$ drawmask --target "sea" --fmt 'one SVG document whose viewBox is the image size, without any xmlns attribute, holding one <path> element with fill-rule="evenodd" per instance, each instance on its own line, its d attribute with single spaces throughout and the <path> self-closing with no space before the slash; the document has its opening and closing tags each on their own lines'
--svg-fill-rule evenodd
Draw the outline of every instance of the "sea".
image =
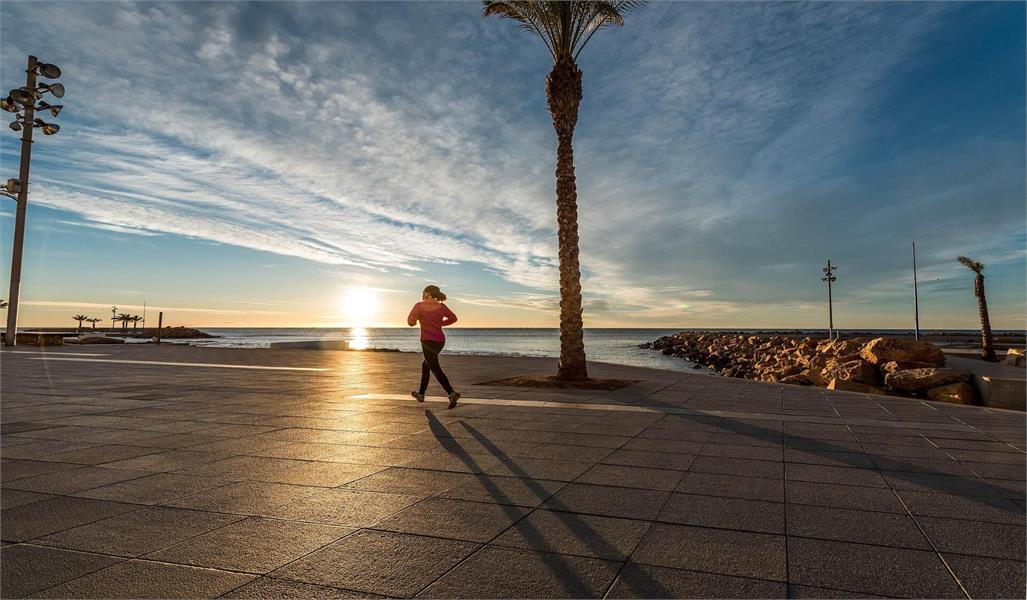
<svg viewBox="0 0 1027 600">
<path fill-rule="evenodd" d="M 210 339 L 180 340 L 191 345 L 213 347 L 266 348 L 273 342 L 320 340 L 347 340 L 353 349 L 393 349 L 410 352 L 420 352 L 419 328 L 213 328 L 199 327 L 200 330 L 219 337 Z M 554 328 L 452 328 L 446 330 L 446 353 L 454 354 L 535 357 L 557 357 L 559 353 L 559 330 Z M 638 348 L 640 344 L 680 331 L 680 329 L 584 329 L 587 360 L 634 366 L 683 371 L 692 369 L 692 363 L 647 349 Z"/>
<path fill-rule="evenodd" d="M 197 346 L 251 348 L 267 348 L 274 342 L 321 340 L 347 340 L 353 349 L 392 349 L 409 352 L 420 352 L 419 329 L 415 328 L 213 328 L 199 327 L 202 331 L 219 337 L 210 339 L 182 340 L 178 342 Z M 447 340 L 445 352 L 453 354 L 540 357 L 556 358 L 559 353 L 559 330 L 555 328 L 453 328 L 446 330 Z M 682 328 L 666 329 L 587 328 L 584 332 L 587 359 L 591 361 L 678 371 L 693 371 L 693 363 L 638 346 L 644 343 L 679 332 Z M 859 330 L 837 330 L 841 335 L 860 335 L 912 333 L 893 329 L 863 329 Z M 796 330 L 750 329 L 733 329 L 728 331 L 742 331 L 750 333 L 800 333 Z M 974 330 L 944 330 L 945 333 L 973 334 Z M 803 330 L 801 333 L 822 334 L 824 330 Z M 921 333 L 944 333 L 930 330 Z M 725 331 L 711 328 L 704 331 Z"/>
</svg>

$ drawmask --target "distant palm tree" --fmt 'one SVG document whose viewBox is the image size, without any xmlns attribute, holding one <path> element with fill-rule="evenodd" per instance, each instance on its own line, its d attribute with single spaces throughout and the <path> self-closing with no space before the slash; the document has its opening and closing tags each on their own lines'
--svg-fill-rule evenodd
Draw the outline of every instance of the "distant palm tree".
<svg viewBox="0 0 1027 600">
<path fill-rule="evenodd" d="M 115 318 L 115 320 L 122 323 L 122 330 L 127 331 L 128 322 L 131 320 L 132 316 L 126 313 L 119 313 Z"/>
<path fill-rule="evenodd" d="M 8 303 L 6 300 L 2 299 L 0 299 L 0 309 L 5 309 L 8 307 Z"/>
<path fill-rule="evenodd" d="M 138 315 L 133 315 L 130 320 L 133 324 L 133 330 L 137 329 L 139 321 L 140 322 L 144 318 Z"/>
<path fill-rule="evenodd" d="M 90 319 L 86 319 L 86 321 L 91 323 L 93 329 L 95 330 L 97 322 L 101 322 L 103 320 L 99 318 L 88 318 Z"/>
<path fill-rule="evenodd" d="M 576 63 L 577 57 L 596 31 L 611 25 L 623 25 L 623 17 L 631 9 L 644 3 L 637 1 L 505 1 L 483 0 L 483 15 L 511 19 L 540 37 L 554 60 L 554 65 L 547 77 L 546 86 L 547 102 L 558 141 L 556 177 L 560 295 L 560 352 L 557 379 L 574 381 L 587 379 L 583 334 L 576 185 L 573 158 L 573 137 L 582 95 L 582 73 Z"/>
<path fill-rule="evenodd" d="M 77 315 L 73 317 L 72 318 L 72 319 L 78 322 L 78 330 L 80 331 L 82 328 L 82 322 L 88 320 L 89 318 L 88 316 L 84 315 Z"/>
<path fill-rule="evenodd" d="M 996 354 L 994 348 L 994 342 L 989 317 L 984 285 L 983 264 L 965 256 L 957 257 L 958 262 L 975 273 L 974 290 L 978 305 L 979 316 L 981 324 L 982 348 L 982 359 L 990 361 L 996 361 Z"/>
</svg>

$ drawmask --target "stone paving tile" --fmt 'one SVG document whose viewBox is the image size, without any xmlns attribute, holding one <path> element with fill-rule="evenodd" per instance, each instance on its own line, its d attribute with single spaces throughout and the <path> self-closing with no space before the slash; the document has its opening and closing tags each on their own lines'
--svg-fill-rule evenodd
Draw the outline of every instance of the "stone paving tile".
<svg viewBox="0 0 1027 600">
<path fill-rule="evenodd" d="M 856 452 L 844 452 L 786 448 L 784 452 L 784 461 L 786 462 L 846 467 L 850 467 L 871 469 L 875 468 L 875 464 L 869 455 Z"/>
<path fill-rule="evenodd" d="M 1007 496 L 1007 490 L 988 481 L 971 477 L 918 473 L 906 473 L 882 472 L 884 478 L 890 486 L 896 489 L 933 493 L 944 493 L 958 495 L 1000 497 Z"/>
<path fill-rule="evenodd" d="M 428 498 L 378 523 L 374 528 L 383 530 L 440 537 L 482 543 L 487 542 L 508 528 L 529 512 L 526 508 L 500 504 L 472 502 L 439 498 Z"/>
<path fill-rule="evenodd" d="M 543 504 L 544 508 L 553 510 L 637 519 L 654 520 L 669 496 L 670 492 L 598 485 L 571 483 L 562 489 Z"/>
<path fill-rule="evenodd" d="M 420 593 L 416 597 L 437 598 L 575 598 L 600 597 L 617 575 L 619 563 L 581 557 L 493 547 L 486 547 L 456 567 Z"/>
<path fill-rule="evenodd" d="M 41 595 L 54 598 L 154 598 L 215 597 L 238 587 L 253 579 L 252 575 L 137 560 L 130 560 L 44 590 Z"/>
<path fill-rule="evenodd" d="M 796 505 L 792 504 L 787 507 L 787 535 L 805 537 L 914 549 L 931 550 L 930 545 L 912 518 L 905 514 L 885 513 L 827 507 Z"/>
<path fill-rule="evenodd" d="M 786 481 L 785 486 L 788 503 L 798 505 L 808 505 L 903 514 L 907 511 L 891 489 L 798 481 Z"/>
<path fill-rule="evenodd" d="M 174 499 L 162 504 L 169 506 L 206 511 L 212 511 L 246 515 L 266 515 L 276 508 L 320 492 L 323 488 L 263 482 L 237 482 L 225 486 Z"/>
<path fill-rule="evenodd" d="M 785 537 L 776 535 L 657 523 L 653 525 L 631 557 L 631 562 L 643 564 L 735 576 L 786 582 Z"/>
<path fill-rule="evenodd" d="M 389 468 L 344 485 L 346 489 L 383 492 L 414 495 L 435 495 L 459 484 L 470 480 L 472 476 L 468 474 L 451 472 L 402 468 Z"/>
<path fill-rule="evenodd" d="M 962 462 L 961 465 L 981 477 L 1014 480 L 1022 482 L 1027 478 L 1027 469 L 1022 465 L 998 463 L 970 462 Z"/>
<path fill-rule="evenodd" d="M 304 461 L 263 457 L 237 456 L 213 462 L 179 469 L 174 472 L 179 474 L 235 480 L 255 480 L 274 475 L 286 469 L 304 465 Z"/>
<path fill-rule="evenodd" d="M 0 586 L 3 598 L 16 598 L 32 596 L 47 588 L 108 567 L 121 561 L 119 558 L 22 544 L 3 546 L 0 550 Z"/>
<path fill-rule="evenodd" d="M 820 465 L 815 465 L 792 463 L 785 463 L 785 479 L 791 481 L 804 481 L 811 482 L 850 485 L 866 487 L 879 487 L 884 488 L 888 486 L 881 474 L 874 470 Z"/>
<path fill-rule="evenodd" d="M 489 468 L 484 472 L 491 475 L 508 476 L 536 479 L 544 479 L 560 481 L 572 481 L 592 467 L 594 463 L 570 461 L 562 461 L 533 458 L 515 458 Z"/>
<path fill-rule="evenodd" d="M 264 600 L 291 599 L 306 600 L 310 599 L 319 600 L 345 600 L 367 598 L 377 599 L 386 597 L 368 593 L 341 589 L 263 576 L 220 597 L 225 598 L 255 599 Z"/>
<path fill-rule="evenodd" d="M 0 478 L 5 486 L 9 483 L 17 480 L 55 473 L 81 469 L 82 465 L 71 463 L 63 463 L 33 460 L 22 460 L 5 458 L 0 461 Z"/>
<path fill-rule="evenodd" d="M 603 459 L 602 464 L 614 464 L 647 468 L 655 468 L 685 471 L 689 469 L 695 459 L 693 455 L 659 452 L 653 452 L 619 449 Z"/>
<path fill-rule="evenodd" d="M 212 462 L 226 458 L 226 454 L 218 453 L 199 452 L 188 450 L 168 450 L 155 454 L 151 454 L 139 457 L 112 462 L 104 465 L 111 468 L 155 472 L 166 472 Z"/>
<path fill-rule="evenodd" d="M 635 438 L 622 445 L 621 448 L 625 450 L 683 454 L 692 455 L 698 454 L 705 444 L 701 442 L 661 439 L 647 438 Z"/>
<path fill-rule="evenodd" d="M 353 529 L 326 525 L 259 518 L 249 518 L 203 534 L 149 554 L 145 557 L 152 560 L 228 570 L 263 574 L 282 566 L 293 560 L 352 533 Z"/>
<path fill-rule="evenodd" d="M 901 597 L 950 598 L 966 597 L 935 552 L 800 538 L 788 538 L 788 570 L 789 582 L 801 585 L 835 588 L 855 592 Z"/>
<path fill-rule="evenodd" d="M 734 577 L 647 565 L 628 563 L 622 570 L 606 597 L 613 598 L 788 598 L 788 589 L 786 583 L 738 577 Z"/>
<path fill-rule="evenodd" d="M 965 464 L 949 459 L 931 459 L 912 457 L 888 457 L 876 455 L 868 455 L 873 462 L 873 466 L 882 471 L 894 471 L 910 473 L 922 473 L 936 475 L 956 475 L 964 477 L 973 477 L 973 473 Z"/>
<path fill-rule="evenodd" d="M 521 506 L 533 508 L 538 506 L 566 485 L 566 482 L 487 475 L 470 476 L 461 483 L 442 492 L 439 496 L 445 498 Z"/>
<path fill-rule="evenodd" d="M 494 456 L 485 454 L 468 454 L 463 452 L 443 451 L 430 454 L 405 463 L 404 467 L 411 468 L 478 474 L 484 472 L 488 469 L 500 464 L 502 460 Z"/>
<path fill-rule="evenodd" d="M 1025 561 L 1025 526 L 1007 524 L 918 516 L 917 521 L 937 549 L 942 552 L 1010 559 Z"/>
<path fill-rule="evenodd" d="M 320 490 L 309 496 L 305 495 L 296 501 L 266 510 L 262 515 L 279 518 L 309 521 L 351 527 L 369 527 L 386 518 L 423 499 L 424 495 L 406 495 L 343 489 Z"/>
<path fill-rule="evenodd" d="M 626 559 L 648 529 L 649 523 L 641 521 L 544 510 L 537 510 L 515 524 L 492 542 L 494 546 L 510 547 L 541 552 L 577 555 L 587 557 L 622 561 Z"/>
<path fill-rule="evenodd" d="M 760 477 L 780 480 L 784 478 L 784 463 L 768 461 L 726 458 L 722 457 L 698 456 L 690 466 L 689 471 L 730 475 L 748 477 Z"/>
<path fill-rule="evenodd" d="M 0 453 L 4 460 L 0 461 L 3 465 L 7 465 L 7 460 L 14 459 L 34 460 L 56 453 L 93 447 L 93 444 L 78 442 L 69 442 L 57 440 L 44 440 L 29 438 L 20 438 L 12 437 L 5 432 L 0 439 Z"/>
<path fill-rule="evenodd" d="M 74 496 L 104 500 L 120 501 L 149 505 L 165 503 L 181 497 L 216 488 L 231 483 L 225 480 L 164 473 L 154 473 L 140 478 L 75 493 Z"/>
<path fill-rule="evenodd" d="M 590 469 L 576 480 L 577 483 L 586 483 L 602 485 L 612 485 L 644 489 L 673 491 L 684 475 L 682 471 L 662 469 L 653 469 L 620 465 L 598 464 Z"/>
<path fill-rule="evenodd" d="M 1011 500 L 1001 498 L 982 496 L 962 496 L 940 493 L 928 493 L 905 490 L 897 490 L 898 494 L 902 499 L 911 514 L 936 517 L 946 517 L 998 523 L 1005 523 L 1025 525 L 1025 514 L 1023 508 Z"/>
<path fill-rule="evenodd" d="M 59 462 L 96 465 L 165 451 L 161 448 L 109 444 L 94 446 L 87 448 L 71 450 L 45 455 L 39 460 L 51 460 Z"/>
<path fill-rule="evenodd" d="M 135 505 L 71 497 L 58 496 L 49 499 L 3 510 L 0 514 L 0 521 L 4 525 L 0 530 L 0 535 L 4 541 L 18 542 L 25 541 L 109 517 L 121 513 L 138 509 Z"/>
<path fill-rule="evenodd" d="M 48 499 L 54 497 L 50 495 L 4 488 L 0 490 L 0 509 L 12 508 Z"/>
<path fill-rule="evenodd" d="M 834 599 L 884 598 L 886 596 L 879 596 L 860 592 L 844 591 L 819 587 L 788 584 L 788 598 L 801 599 L 820 600 L 828 598 Z"/>
<path fill-rule="evenodd" d="M 477 549 L 479 545 L 465 542 L 381 531 L 360 531 L 272 572 L 272 576 L 309 583 L 397 597 L 410 597 L 437 579 Z"/>
<path fill-rule="evenodd" d="M 83 551 L 131 557 L 137 557 L 174 543 L 231 523 L 241 517 L 213 513 L 157 507 L 148 507 L 136 511 L 125 513 L 40 538 L 34 542 L 43 545 Z"/>
<path fill-rule="evenodd" d="M 256 476 L 255 478 L 264 481 L 308 486 L 335 487 L 355 481 L 385 470 L 386 467 L 370 465 L 358 465 L 345 463 L 314 461 Z"/>
<path fill-rule="evenodd" d="M 660 512 L 657 520 L 678 524 L 780 534 L 785 534 L 785 505 L 781 503 L 688 494 L 674 493 Z"/>
<path fill-rule="evenodd" d="M 785 502 L 785 483 L 779 479 L 737 476 L 713 473 L 687 472 L 676 488 L 675 492 L 739 498 L 777 502 Z"/>
<path fill-rule="evenodd" d="M 1027 587 L 1023 561 L 1017 561 L 943 553 L 943 557 L 972 598 L 1006 598 L 1015 599 L 1022 598 Z"/>
<path fill-rule="evenodd" d="M 20 479 L 5 483 L 5 487 L 43 493 L 68 494 L 145 476 L 147 473 L 139 471 L 131 471 L 101 467 L 87 466 L 80 466 L 75 469 Z"/>
<path fill-rule="evenodd" d="M 783 461 L 783 450 L 778 447 L 763 447 L 747 445 L 708 444 L 704 446 L 699 454 L 701 456 L 707 456 L 753 460 L 772 461 Z"/>
</svg>

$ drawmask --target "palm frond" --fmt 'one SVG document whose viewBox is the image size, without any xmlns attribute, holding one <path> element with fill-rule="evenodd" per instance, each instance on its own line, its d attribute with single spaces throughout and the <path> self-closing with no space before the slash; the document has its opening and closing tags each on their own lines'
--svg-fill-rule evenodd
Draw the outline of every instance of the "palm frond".
<svg viewBox="0 0 1027 600">
<path fill-rule="evenodd" d="M 976 273 L 980 274 L 984 267 L 983 264 L 968 257 L 964 256 L 959 256 L 957 259 L 960 263 Z"/>
<path fill-rule="evenodd" d="M 515 20 L 524 28 L 534 32 L 542 39 L 555 61 L 567 60 L 576 61 L 577 57 L 596 31 L 611 25 L 623 25 L 625 14 L 644 4 L 646 0 L 607 0 L 595 1 L 573 0 L 568 1 L 516 0 L 483 0 L 483 17 L 493 16 Z"/>
</svg>

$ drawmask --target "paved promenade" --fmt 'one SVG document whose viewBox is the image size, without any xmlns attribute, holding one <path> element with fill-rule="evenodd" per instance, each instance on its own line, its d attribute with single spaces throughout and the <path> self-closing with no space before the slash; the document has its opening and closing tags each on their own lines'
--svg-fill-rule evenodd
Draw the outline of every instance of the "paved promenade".
<svg viewBox="0 0 1027 600">
<path fill-rule="evenodd" d="M 1024 598 L 1025 586 L 1025 422 L 1023 413 L 595 364 L 591 375 L 636 380 L 636 385 L 613 392 L 561 392 L 473 385 L 515 375 L 552 372 L 552 360 L 443 356 L 445 368 L 466 400 L 448 411 L 436 386 L 424 405 L 406 396 L 419 374 L 419 357 L 410 354 L 210 349 L 167 346 L 88 346 L 0 353 L 2 507 L 0 525 L 3 598 L 228 597 L 232 598 L 489 597 L 837 597 Z"/>
</svg>

